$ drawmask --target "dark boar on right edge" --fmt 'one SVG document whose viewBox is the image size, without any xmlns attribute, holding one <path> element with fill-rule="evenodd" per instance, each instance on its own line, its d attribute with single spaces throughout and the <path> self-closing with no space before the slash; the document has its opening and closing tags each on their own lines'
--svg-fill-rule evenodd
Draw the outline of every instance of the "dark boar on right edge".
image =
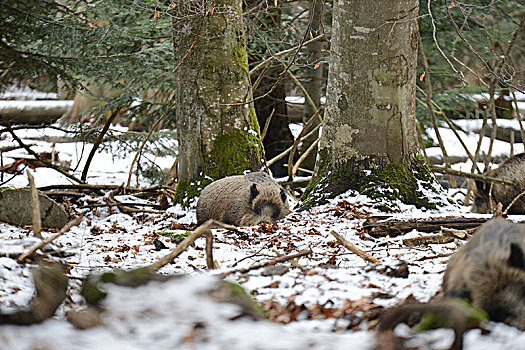
<svg viewBox="0 0 525 350">
<path fill-rule="evenodd" d="M 521 192 L 525 191 L 525 153 L 520 153 L 506 160 L 497 168 L 493 170 L 489 170 L 485 175 L 512 182 L 516 185 L 513 186 L 494 183 L 492 187 L 492 198 L 495 204 L 501 202 L 504 210 Z M 489 195 L 491 184 L 487 182 L 476 180 L 476 194 L 471 212 L 482 213 L 488 213 L 491 207 Z M 508 214 L 525 214 L 525 196 L 522 196 L 509 210 Z"/>
<path fill-rule="evenodd" d="M 517 224 L 501 218 L 496 218 L 486 223 L 477 230 L 467 243 L 450 257 L 443 280 L 443 286 L 446 296 L 466 298 L 478 307 L 486 312 L 491 320 L 503 322 L 521 329 L 525 329 L 525 258 L 523 250 L 525 246 L 525 224 Z"/>
<path fill-rule="evenodd" d="M 227 224 L 238 226 L 247 226 L 277 221 L 285 216 L 289 209 L 286 193 L 284 189 L 267 174 L 263 172 L 253 172 L 245 175 L 231 176 L 213 182 L 204 188 L 198 200 L 196 209 L 197 221 L 199 225 L 210 219 L 218 220 Z"/>
</svg>

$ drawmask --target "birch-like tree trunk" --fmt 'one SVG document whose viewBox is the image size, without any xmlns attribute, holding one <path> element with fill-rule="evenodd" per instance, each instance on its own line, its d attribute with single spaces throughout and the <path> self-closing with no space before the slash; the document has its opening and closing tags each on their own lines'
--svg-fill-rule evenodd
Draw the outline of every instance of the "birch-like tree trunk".
<svg viewBox="0 0 525 350">
<path fill-rule="evenodd" d="M 415 113 L 415 87 L 418 40 L 418 25 L 417 20 L 419 0 L 354 0 L 354 1 L 334 1 L 332 47 L 327 89 L 327 101 L 319 153 L 314 180 L 309 188 L 307 202 L 318 202 L 320 198 L 332 197 L 353 188 L 374 198 L 400 199 L 404 202 L 424 206 L 432 206 L 419 191 L 418 180 L 428 180 L 430 185 L 432 179 L 423 161 L 417 155 L 419 151 L 417 137 Z"/>
<path fill-rule="evenodd" d="M 260 170 L 264 156 L 264 151 L 260 138 L 260 131 L 253 103 L 244 103 L 253 99 L 248 71 L 248 64 L 246 52 L 241 0 L 178 1 L 173 8 L 173 27 L 175 62 L 175 96 L 176 122 L 179 147 L 178 183 L 175 198 L 176 202 L 184 203 L 198 195 L 200 190 L 209 182 L 229 175 L 242 174 L 244 170 Z"/>
</svg>

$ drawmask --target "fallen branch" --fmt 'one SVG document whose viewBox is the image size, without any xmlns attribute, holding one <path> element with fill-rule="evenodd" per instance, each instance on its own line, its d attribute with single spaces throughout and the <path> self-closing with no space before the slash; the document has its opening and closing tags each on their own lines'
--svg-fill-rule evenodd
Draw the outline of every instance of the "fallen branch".
<svg viewBox="0 0 525 350">
<path fill-rule="evenodd" d="M 132 202 L 127 202 L 123 203 L 121 202 L 120 202 L 112 204 L 110 203 L 97 203 L 84 205 L 77 207 L 80 209 L 90 208 L 107 207 L 117 206 L 118 207 L 119 205 L 124 206 L 128 209 L 135 209 L 128 206 L 140 206 L 151 207 L 157 209 L 161 209 L 161 206 L 157 204 L 144 203 Z M 51 191 L 51 195 L 55 194 Z M 144 211 L 142 210 L 136 209 L 139 211 Z"/>
<path fill-rule="evenodd" d="M 27 252 L 21 255 L 17 260 L 18 262 L 22 262 L 37 251 L 39 249 L 40 249 L 57 238 L 63 234 L 67 232 L 74 226 L 78 225 L 81 221 L 84 215 L 83 213 L 76 218 L 70 221 L 58 232 L 54 235 L 48 238 L 43 240 L 33 247 Z"/>
<path fill-rule="evenodd" d="M 513 182 L 501 179 L 483 175 L 479 174 L 469 173 L 451 169 L 441 167 L 437 166 L 430 166 L 430 171 L 440 173 L 445 173 L 450 175 L 461 176 L 467 178 L 484 181 L 486 182 L 504 184 L 513 186 L 517 185 Z"/>
<path fill-rule="evenodd" d="M 41 218 L 39 198 L 37 190 L 35 186 L 34 178 L 30 173 L 29 169 L 26 169 L 27 174 L 30 188 L 30 200 L 32 212 L 32 226 L 34 235 L 39 238 L 43 239 L 41 232 L 42 223 L 41 222 Z"/>
<path fill-rule="evenodd" d="M 79 197 L 83 197 L 87 195 L 85 193 L 68 191 L 44 191 L 42 193 L 50 197 L 57 196 L 62 196 Z"/>
<path fill-rule="evenodd" d="M 422 261 L 434 259 L 436 258 L 447 257 L 453 254 L 455 252 L 452 252 L 448 253 L 443 253 L 430 256 L 425 256 L 418 259 L 415 261 Z"/>
<path fill-rule="evenodd" d="M 128 206 L 123 203 L 122 203 L 114 198 L 114 195 L 118 195 L 122 190 L 122 186 L 112 191 L 108 194 L 107 201 L 109 206 L 116 206 L 121 212 L 126 214 L 137 213 L 163 214 L 165 212 L 163 211 L 148 209 L 139 209 Z"/>
<path fill-rule="evenodd" d="M 278 257 L 263 263 L 258 263 L 246 268 L 237 269 L 225 272 L 221 274 L 221 277 L 225 277 L 231 274 L 239 272 L 244 273 L 267 266 L 274 265 L 278 263 L 299 258 L 300 257 L 312 254 L 312 249 L 306 249 L 308 250 L 303 250 L 293 254 Z"/>
<path fill-rule="evenodd" d="M 187 249 L 198 238 L 208 234 L 208 233 L 212 227 L 216 227 L 231 230 L 236 230 L 236 227 L 229 225 L 213 220 L 208 220 L 203 224 L 196 229 L 186 238 L 180 243 L 176 247 L 176 248 L 167 255 L 156 262 L 147 266 L 146 268 L 152 271 L 156 271 L 168 264 L 173 262 L 176 257 L 177 257 Z"/>
<path fill-rule="evenodd" d="M 436 244 L 444 244 L 453 242 L 456 238 L 446 235 L 433 235 L 431 236 L 423 236 L 404 239 L 403 238 L 403 243 L 405 246 L 412 247 L 421 245 Z"/>
<path fill-rule="evenodd" d="M 356 254 L 366 261 L 376 263 L 382 262 L 378 259 L 374 257 L 359 249 L 353 245 L 343 237 L 334 231 L 331 231 L 331 233 L 337 240 L 339 244 L 340 244 L 347 249 Z"/>
<path fill-rule="evenodd" d="M 389 236 L 395 236 L 402 235 L 415 229 L 416 230 L 422 232 L 437 232 L 442 231 L 442 227 L 450 228 L 458 230 L 466 230 L 478 227 L 479 226 L 489 220 L 491 218 L 459 218 L 455 217 L 449 218 L 441 218 L 413 221 L 391 220 L 384 220 L 389 218 L 385 216 L 376 217 L 370 216 L 363 224 L 363 229 L 367 230 L 369 234 L 374 237 Z"/>
<path fill-rule="evenodd" d="M 22 141 L 14 132 L 11 126 L 7 124 L 6 128 L 17 142 L 22 147 L 29 153 L 48 167 L 53 169 L 57 171 L 67 177 L 73 180 L 78 183 L 84 183 L 84 181 L 67 172 L 56 166 L 49 161 L 42 157 L 22 142 Z"/>
<path fill-rule="evenodd" d="M 113 190 L 122 186 L 120 185 L 94 185 L 85 183 L 83 184 L 70 184 L 50 185 L 37 188 L 42 191 L 45 191 L 57 189 L 66 189 L 89 190 Z M 131 190 L 142 191 L 142 189 L 138 188 L 131 188 Z M 159 186 L 155 186 L 155 188 L 157 187 Z"/>
<path fill-rule="evenodd" d="M 403 243 L 407 246 L 412 246 L 434 244 L 444 244 L 452 242 L 457 239 L 467 239 L 467 233 L 471 232 L 477 229 L 477 227 L 473 229 L 463 230 L 456 230 L 443 227 L 440 231 L 442 233 L 440 234 L 429 236 L 423 236 L 403 239 Z"/>
</svg>

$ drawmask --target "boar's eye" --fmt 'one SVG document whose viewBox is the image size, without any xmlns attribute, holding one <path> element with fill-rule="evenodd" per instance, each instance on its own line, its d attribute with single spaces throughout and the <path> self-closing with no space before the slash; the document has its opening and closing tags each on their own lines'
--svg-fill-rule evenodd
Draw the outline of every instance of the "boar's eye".
<svg viewBox="0 0 525 350">
<path fill-rule="evenodd" d="M 467 301 L 471 301 L 471 295 L 469 291 L 461 289 L 453 289 L 448 292 L 448 296 L 457 298 L 466 299 Z"/>
<path fill-rule="evenodd" d="M 274 210 L 273 214 L 272 215 L 272 220 L 275 221 L 279 220 L 280 216 L 280 211 L 278 210 Z"/>
<path fill-rule="evenodd" d="M 281 189 L 280 194 L 283 204 L 286 200 L 286 194 L 284 190 L 285 189 Z"/>
<path fill-rule="evenodd" d="M 254 209 L 255 214 L 257 215 L 261 215 L 262 210 L 260 206 L 256 206 Z"/>
</svg>

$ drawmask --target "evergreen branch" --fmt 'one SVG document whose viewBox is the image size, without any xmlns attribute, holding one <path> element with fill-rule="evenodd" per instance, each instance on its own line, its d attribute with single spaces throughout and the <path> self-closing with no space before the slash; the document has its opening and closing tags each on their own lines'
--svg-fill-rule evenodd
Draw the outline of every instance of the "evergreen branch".
<svg viewBox="0 0 525 350">
<path fill-rule="evenodd" d="M 71 26 L 54 21 L 48 20 L 44 18 L 38 16 L 32 13 L 28 12 L 24 10 L 10 5 L 4 2 L 3 1 L 3 6 L 7 7 L 13 10 L 24 14 L 25 15 L 35 19 L 44 23 L 50 24 L 52 25 L 70 29 L 75 30 L 80 30 L 85 31 L 89 30 L 89 28 L 83 27 L 77 27 Z"/>
<path fill-rule="evenodd" d="M 9 46 L 6 50 L 19 54 L 23 55 L 27 55 L 41 58 L 45 59 L 64 60 L 88 60 L 105 59 L 126 57 L 130 57 L 137 56 L 145 52 L 147 50 L 143 50 L 132 53 L 128 53 L 124 54 L 124 53 L 108 55 L 88 56 L 58 56 L 48 55 L 24 51 L 17 50 L 10 47 Z"/>
</svg>

